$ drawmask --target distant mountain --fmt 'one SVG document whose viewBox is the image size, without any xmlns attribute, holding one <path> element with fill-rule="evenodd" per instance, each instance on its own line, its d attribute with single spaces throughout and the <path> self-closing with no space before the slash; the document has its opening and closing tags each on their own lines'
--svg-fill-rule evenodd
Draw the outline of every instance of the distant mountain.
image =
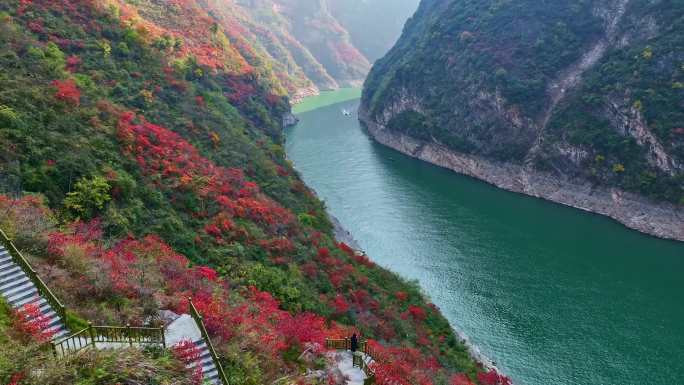
<svg viewBox="0 0 684 385">
<path fill-rule="evenodd" d="M 212 10 L 213 14 L 242 27 L 241 33 L 254 45 L 260 47 L 266 56 L 274 62 L 274 68 L 281 73 L 281 78 L 291 78 L 291 93 L 296 99 L 318 90 L 361 85 L 370 68 L 370 63 L 385 53 L 397 39 L 406 20 L 416 8 L 418 0 L 402 0 L 396 1 L 374 0 L 239 0 L 235 2 L 224 0 L 203 0 Z"/>
<path fill-rule="evenodd" d="M 405 23 L 417 9 L 420 0 L 328 0 L 330 13 L 343 25 L 350 34 L 352 42 L 366 57 L 371 63 L 385 55 L 398 39 Z"/>
<path fill-rule="evenodd" d="M 376 62 L 366 82 L 362 102 L 362 117 L 378 140 L 410 154 L 490 182 L 501 187 L 612 216 L 631 227 L 664 237 L 684 239 L 684 17 L 683 1 L 593 0 L 572 2 L 423 0 L 415 16 L 409 21 L 400 40 L 386 56 Z"/>
</svg>

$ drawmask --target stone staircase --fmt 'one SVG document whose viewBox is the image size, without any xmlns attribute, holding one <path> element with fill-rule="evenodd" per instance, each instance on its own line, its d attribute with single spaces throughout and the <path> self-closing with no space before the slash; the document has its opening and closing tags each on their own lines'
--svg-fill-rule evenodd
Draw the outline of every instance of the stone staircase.
<svg viewBox="0 0 684 385">
<path fill-rule="evenodd" d="M 57 355 L 91 346 L 97 349 L 110 349 L 122 346 L 135 346 L 140 344 L 135 342 L 105 341 L 93 340 L 87 331 L 92 331 L 92 325 L 87 329 L 71 334 L 58 314 L 41 294 L 35 284 L 4 246 L 0 243 L 0 296 L 13 308 L 17 310 L 28 304 L 35 304 L 42 315 L 41 320 L 47 320 L 46 331 L 51 337 L 53 346 L 61 344 L 68 340 L 65 349 L 55 350 Z M 170 346 L 184 340 L 192 341 L 200 353 L 198 360 L 190 363 L 186 366 L 191 369 L 201 366 L 203 379 L 205 384 L 222 385 L 221 375 L 212 356 L 210 344 L 206 339 L 208 335 L 194 306 L 190 303 L 195 315 L 183 314 L 170 324 L 162 333 L 162 342 L 165 337 Z"/>
<path fill-rule="evenodd" d="M 200 356 L 198 361 L 189 365 L 188 364 L 188 369 L 194 369 L 197 365 L 201 365 L 203 378 L 205 382 L 214 385 L 220 385 L 221 383 L 218 370 L 215 365 L 206 343 L 203 339 L 199 339 L 201 340 L 193 341 L 195 345 L 200 351 Z"/>
<path fill-rule="evenodd" d="M 166 340 L 170 347 L 185 341 L 192 341 L 194 345 L 200 352 L 198 360 L 187 365 L 190 370 L 201 364 L 203 379 L 207 382 L 213 385 L 222 384 L 219 372 L 212 358 L 208 345 L 204 339 L 202 333 L 195 320 L 188 314 L 184 314 L 177 316 L 166 328 Z"/>
<path fill-rule="evenodd" d="M 9 305 L 15 309 L 18 309 L 27 304 L 34 303 L 39 307 L 42 314 L 49 320 L 48 330 L 53 339 L 59 338 L 68 334 L 68 331 L 60 318 L 45 298 L 40 295 L 36 287 L 29 277 L 13 259 L 4 246 L 0 245 L 0 294 Z"/>
</svg>

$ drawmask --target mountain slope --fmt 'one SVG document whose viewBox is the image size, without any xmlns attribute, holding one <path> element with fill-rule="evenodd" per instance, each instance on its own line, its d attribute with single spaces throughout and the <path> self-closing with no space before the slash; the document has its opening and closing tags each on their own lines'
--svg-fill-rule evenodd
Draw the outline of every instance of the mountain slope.
<svg viewBox="0 0 684 385">
<path fill-rule="evenodd" d="M 341 337 L 356 331 L 373 340 L 376 352 L 384 358 L 377 375 L 391 383 L 447 384 L 453 377 L 466 384 L 484 374 L 436 307 L 428 302 L 415 284 L 408 283 L 335 240 L 324 206 L 305 185 L 285 157 L 282 145 L 282 115 L 288 113 L 287 84 L 258 45 L 250 45 L 250 37 L 201 1 L 27 0 L 16 3 L 0 2 L 0 194 L 0 228 L 8 232 L 71 312 L 72 321 L 138 326 L 159 321 L 163 309 L 182 313 L 191 295 L 202 314 L 233 384 L 265 384 L 286 377 L 292 382 L 329 383 L 327 378 L 310 378 L 307 374 L 326 367 L 321 347 L 325 337 Z M 14 373 L 0 373 L 4 381 Z"/>
<path fill-rule="evenodd" d="M 605 0 L 554 3 L 424 0 L 395 47 L 374 66 L 364 86 L 362 117 L 376 138 L 400 150 L 513 191 L 526 193 L 613 217 L 631 227 L 660 236 L 684 240 L 683 215 L 684 195 L 684 111 L 683 107 L 684 55 L 684 5 L 681 1 Z"/>
<path fill-rule="evenodd" d="M 416 8 L 417 0 L 388 1 L 384 0 L 361 1 L 319 0 L 241 0 L 237 1 L 217 0 L 206 0 L 202 2 L 212 9 L 212 13 L 241 26 L 241 34 L 247 37 L 251 44 L 262 47 L 264 52 L 275 62 L 274 67 L 277 71 L 300 80 L 305 77 L 318 89 L 324 90 L 342 87 L 359 86 L 370 69 L 370 63 L 386 52 L 398 37 L 404 22 Z M 299 80 L 298 87 L 291 95 L 296 99 L 317 91 Z"/>
</svg>

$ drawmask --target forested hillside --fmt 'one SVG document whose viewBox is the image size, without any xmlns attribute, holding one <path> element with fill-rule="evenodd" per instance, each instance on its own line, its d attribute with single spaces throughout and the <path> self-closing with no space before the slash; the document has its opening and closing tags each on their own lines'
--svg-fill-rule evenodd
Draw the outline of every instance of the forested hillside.
<svg viewBox="0 0 684 385">
<path fill-rule="evenodd" d="M 364 119 L 379 132 L 406 137 L 447 150 L 458 160 L 443 161 L 444 165 L 503 187 L 609 215 L 639 230 L 684 240 L 684 232 L 678 228 L 684 201 L 684 8 L 682 1 L 610 0 L 549 2 L 527 1 L 511 2 L 424 0 L 396 46 L 374 66 L 366 82 L 363 98 Z M 653 215 L 647 219 L 640 218 L 644 211 Z M 425 159 L 438 157 L 434 154 L 424 154 Z M 626 208 L 621 197 L 632 203 Z"/>
<path fill-rule="evenodd" d="M 376 369 L 378 383 L 427 384 L 499 383 L 500 377 L 475 363 L 437 308 L 423 297 L 415 284 L 405 282 L 335 240 L 323 204 L 308 189 L 285 158 L 282 146 L 282 116 L 289 111 L 287 90 L 305 81 L 304 76 L 282 76 L 284 70 L 243 32 L 203 1 L 156 1 L 25 0 L 0 4 L 0 227 L 12 237 L 69 310 L 68 325 L 84 325 L 86 321 L 135 326 L 161 323 L 160 310 L 186 312 L 189 295 L 201 312 L 232 384 L 309 383 L 339 383 L 343 380 L 330 375 L 322 347 L 324 338 L 345 336 L 355 331 L 370 339 L 381 360 Z M 151 381 L 157 383 L 189 375 L 163 352 L 126 351 L 81 357 L 70 364 L 57 363 L 36 344 L 14 349 L 27 336 L 19 321 L 0 313 L 0 342 L 0 364 L 0 383 L 59 384 L 74 382 L 74 368 L 83 368 L 82 383 Z M 136 362 L 143 372 L 131 372 L 127 363 Z"/>
</svg>

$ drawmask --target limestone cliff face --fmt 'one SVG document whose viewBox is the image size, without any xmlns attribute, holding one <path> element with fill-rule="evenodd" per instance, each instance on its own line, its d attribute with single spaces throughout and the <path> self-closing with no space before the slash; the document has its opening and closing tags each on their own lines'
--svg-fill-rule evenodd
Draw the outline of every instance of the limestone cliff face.
<svg viewBox="0 0 684 385">
<path fill-rule="evenodd" d="M 582 178 L 560 177 L 556 174 L 536 170 L 526 171 L 522 165 L 496 161 L 475 155 L 460 153 L 433 142 L 420 141 L 412 137 L 389 130 L 384 126 L 369 119 L 366 113 L 362 111 L 360 117 L 373 138 L 380 143 L 413 157 L 449 169 L 458 173 L 480 179 L 502 189 L 533 196 L 587 211 L 608 216 L 633 229 L 662 238 L 684 241 L 684 211 L 679 206 L 665 202 L 655 202 L 642 196 L 616 188 L 597 186 Z"/>
<path fill-rule="evenodd" d="M 409 22 L 397 45 L 374 66 L 364 86 L 361 117 L 372 135 L 380 142 L 408 154 L 511 190 L 613 217 L 629 227 L 662 237 L 684 240 L 684 94 L 684 6 L 671 1 L 651 2 L 636 0 L 598 0 L 577 4 L 540 4 L 534 0 L 493 5 L 486 1 L 424 0 L 415 16 Z"/>
</svg>

